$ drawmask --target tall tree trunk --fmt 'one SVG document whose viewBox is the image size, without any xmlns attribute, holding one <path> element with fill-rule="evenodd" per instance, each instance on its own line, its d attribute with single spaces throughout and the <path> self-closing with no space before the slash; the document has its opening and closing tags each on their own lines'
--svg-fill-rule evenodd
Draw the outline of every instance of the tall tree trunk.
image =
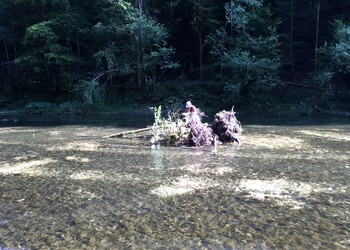
<svg viewBox="0 0 350 250">
<path fill-rule="evenodd" d="M 141 21 L 142 15 L 142 10 L 143 0 L 136 0 L 135 5 L 137 6 L 135 7 L 139 9 L 139 16 L 140 20 L 138 22 L 138 28 L 136 36 L 136 60 L 137 64 L 136 66 L 137 88 L 140 89 L 141 89 L 142 85 L 142 77 L 143 65 L 142 46 L 142 19 Z"/>
<path fill-rule="evenodd" d="M 76 34 L 77 48 L 77 52 L 79 56 L 81 54 L 80 47 L 79 32 L 78 30 Z"/>
<path fill-rule="evenodd" d="M 318 71 L 317 70 L 317 64 L 318 48 L 319 31 L 319 24 L 320 8 L 320 0 L 318 0 L 317 2 L 316 19 L 316 30 L 315 45 L 315 49 L 314 66 L 314 72 Z"/>
<path fill-rule="evenodd" d="M 135 0 L 135 7 L 139 9 L 139 14 L 142 15 L 143 0 Z"/>
<path fill-rule="evenodd" d="M 200 80 L 204 79 L 203 78 L 203 46 L 202 37 L 203 27 L 202 20 L 201 20 L 203 17 L 201 2 L 200 0 L 196 1 L 193 1 L 193 23 L 196 35 L 198 36 L 198 56 L 199 64 L 200 76 Z"/>
<path fill-rule="evenodd" d="M 3 40 L 4 44 L 5 53 L 6 55 L 6 59 L 9 59 L 9 57 L 7 45 L 5 40 Z"/>
<path fill-rule="evenodd" d="M 290 51 L 291 69 L 291 80 L 294 81 L 294 69 L 293 48 L 293 44 L 294 26 L 294 0 L 291 0 L 291 15 L 290 32 Z"/>
<path fill-rule="evenodd" d="M 199 56 L 200 72 L 200 80 L 203 80 L 203 50 L 202 45 L 203 47 L 202 42 L 202 30 L 203 29 L 199 28 Z"/>
<path fill-rule="evenodd" d="M 11 28 L 13 40 L 14 57 L 15 58 L 17 58 L 17 53 L 16 42 L 14 30 L 14 26 L 12 20 L 11 23 Z"/>
<path fill-rule="evenodd" d="M 141 49 L 137 48 L 137 85 L 139 89 L 141 88 L 142 84 L 142 73 L 141 56 L 140 50 Z"/>
<path fill-rule="evenodd" d="M 136 64 L 137 78 L 137 88 L 140 89 L 142 85 L 142 66 L 143 62 L 142 53 L 142 42 L 141 44 L 142 36 L 142 27 L 141 20 L 139 20 L 137 33 L 136 36 L 136 58 L 137 66 Z"/>
</svg>

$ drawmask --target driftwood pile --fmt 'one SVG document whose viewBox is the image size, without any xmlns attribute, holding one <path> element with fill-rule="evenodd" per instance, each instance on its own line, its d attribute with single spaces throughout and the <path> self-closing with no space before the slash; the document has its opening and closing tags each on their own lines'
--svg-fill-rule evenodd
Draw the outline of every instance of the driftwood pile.
<svg viewBox="0 0 350 250">
<path fill-rule="evenodd" d="M 242 132 L 241 124 L 240 123 L 236 118 L 235 114 L 236 114 L 233 110 L 229 111 L 224 110 L 216 114 L 213 122 L 211 126 L 213 133 L 217 135 L 220 142 L 236 142 L 240 145 L 240 142 L 238 138 L 239 136 Z"/>
<path fill-rule="evenodd" d="M 213 136 L 211 127 L 206 123 L 202 123 L 202 118 L 205 114 L 198 110 L 196 113 L 189 113 L 187 118 L 188 122 L 187 121 L 186 125 L 189 129 L 189 134 L 183 144 L 187 144 L 189 146 L 194 146 L 211 145 L 213 141 Z"/>
<path fill-rule="evenodd" d="M 210 124 L 201 122 L 204 114 L 204 113 L 197 109 L 197 112 L 180 114 L 179 112 L 169 112 L 167 118 L 161 118 L 161 105 L 157 108 L 153 108 L 154 111 L 155 121 L 153 125 L 149 127 L 141 129 L 123 132 L 107 136 L 108 138 L 121 137 L 127 134 L 133 134 L 141 132 L 150 131 L 153 135 L 150 140 L 152 144 L 162 144 L 180 146 L 178 145 L 195 146 L 215 145 L 219 140 L 221 143 L 234 142 L 240 144 L 239 137 L 242 132 L 242 128 L 240 123 L 236 118 L 234 110 L 228 111 L 223 110 L 214 116 L 214 121 Z"/>
<path fill-rule="evenodd" d="M 197 112 L 191 113 L 183 113 L 184 119 L 174 119 L 174 115 L 170 115 L 172 122 L 168 123 L 177 128 L 178 133 L 174 134 L 164 133 L 164 131 L 170 131 L 163 128 L 163 133 L 159 133 L 159 129 L 156 129 L 156 135 L 159 140 L 156 142 L 177 145 L 198 146 L 202 146 L 214 144 L 214 146 L 218 140 L 223 143 L 230 142 L 236 142 L 240 145 L 239 136 L 242 132 L 241 124 L 236 118 L 235 114 L 237 113 L 232 110 L 228 111 L 223 110 L 215 115 L 212 124 L 204 123 L 202 121 L 204 114 L 197 109 Z M 159 122 L 157 123 L 157 128 L 159 128 Z M 167 124 L 167 122 L 163 122 L 163 124 Z"/>
</svg>

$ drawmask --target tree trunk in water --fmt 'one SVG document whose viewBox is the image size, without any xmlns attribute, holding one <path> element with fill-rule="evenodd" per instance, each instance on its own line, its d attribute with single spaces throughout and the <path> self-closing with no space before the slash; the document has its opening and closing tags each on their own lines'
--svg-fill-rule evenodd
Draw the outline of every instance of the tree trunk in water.
<svg viewBox="0 0 350 250">
<path fill-rule="evenodd" d="M 134 134 L 142 132 L 148 131 L 152 129 L 151 127 L 147 127 L 149 128 L 144 128 L 133 130 L 122 132 L 119 133 L 106 136 L 103 138 L 110 138 L 121 137 L 128 134 Z"/>
</svg>

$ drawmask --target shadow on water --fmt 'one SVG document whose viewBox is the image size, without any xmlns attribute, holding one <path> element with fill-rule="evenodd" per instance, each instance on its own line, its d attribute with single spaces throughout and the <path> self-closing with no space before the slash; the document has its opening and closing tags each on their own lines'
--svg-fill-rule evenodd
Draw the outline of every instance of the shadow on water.
<svg viewBox="0 0 350 250">
<path fill-rule="evenodd" d="M 106 115 L 59 115 L 61 116 L 32 114 L 32 115 L 25 114 L 13 115 L 0 114 L 0 127 L 13 127 L 24 126 L 43 127 L 56 126 L 75 125 L 98 126 L 131 127 L 140 128 L 149 125 L 153 124 L 154 119 L 153 114 L 132 114 L 132 115 L 125 113 L 126 114 Z"/>
<path fill-rule="evenodd" d="M 149 143 L 142 137 L 132 135 L 122 138 L 105 138 L 106 135 L 151 124 L 154 117 L 124 116 L 117 117 L 72 117 L 56 118 L 33 116 L 19 118 L 17 126 L 4 126 L 0 128 L 0 248 L 29 249 L 262 249 L 350 249 L 350 124 L 346 122 L 306 120 L 291 121 L 286 119 L 266 120 L 241 119 L 244 131 L 241 137 L 242 145 L 231 144 L 219 145 L 217 155 L 213 154 L 211 147 L 192 148 L 178 147 L 151 148 Z"/>
</svg>

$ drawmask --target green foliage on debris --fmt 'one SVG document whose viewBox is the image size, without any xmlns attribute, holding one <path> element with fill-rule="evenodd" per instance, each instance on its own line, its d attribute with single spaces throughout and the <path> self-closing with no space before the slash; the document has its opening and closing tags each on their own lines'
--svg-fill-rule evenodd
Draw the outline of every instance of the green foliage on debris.
<svg viewBox="0 0 350 250">
<path fill-rule="evenodd" d="M 183 142 L 189 137 L 190 129 L 186 125 L 186 118 L 181 116 L 180 111 L 169 111 L 166 118 L 162 117 L 162 107 L 161 105 L 157 107 L 153 107 L 155 121 L 151 128 L 153 136 L 151 142 L 155 144 L 159 143 L 175 145 Z"/>
</svg>

